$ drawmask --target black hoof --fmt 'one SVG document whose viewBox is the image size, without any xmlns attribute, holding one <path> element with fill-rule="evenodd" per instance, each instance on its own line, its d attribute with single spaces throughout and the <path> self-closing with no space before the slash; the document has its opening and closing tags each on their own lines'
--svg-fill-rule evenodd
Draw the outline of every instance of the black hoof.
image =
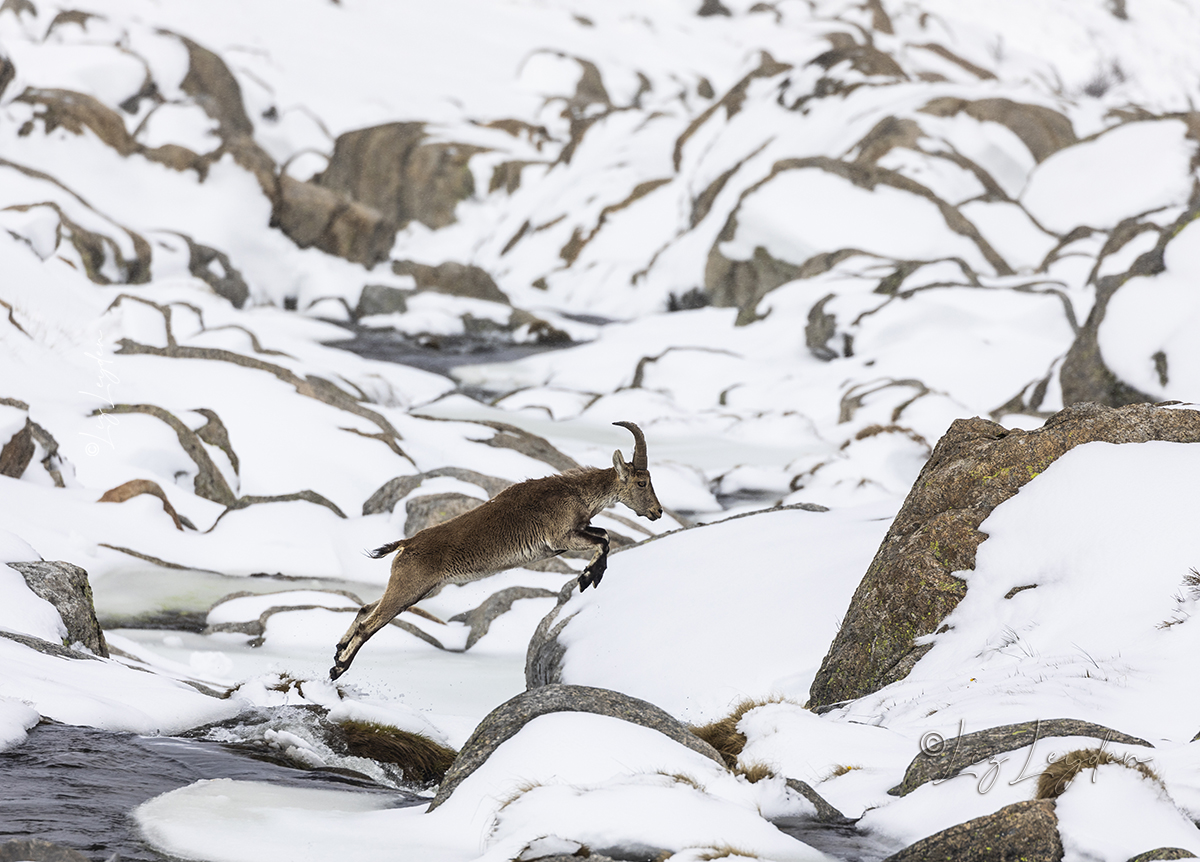
<svg viewBox="0 0 1200 862">
<path fill-rule="evenodd" d="M 331 668 L 329 673 L 330 679 L 335 681 L 348 670 L 348 665 L 344 665 L 340 663 L 335 663 L 335 665 Z"/>
<path fill-rule="evenodd" d="M 579 591 L 582 593 L 585 589 L 593 583 L 590 577 L 586 573 L 579 578 Z"/>
</svg>

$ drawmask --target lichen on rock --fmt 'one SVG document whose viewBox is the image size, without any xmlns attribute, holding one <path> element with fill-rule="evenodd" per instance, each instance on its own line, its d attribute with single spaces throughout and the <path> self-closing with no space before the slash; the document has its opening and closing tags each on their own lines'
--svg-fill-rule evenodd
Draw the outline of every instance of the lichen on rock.
<svg viewBox="0 0 1200 862">
<path fill-rule="evenodd" d="M 957 419 L 932 451 L 852 599 L 851 604 L 810 689 L 809 707 L 818 708 L 861 697 L 906 676 L 931 645 L 914 645 L 915 638 L 934 632 L 967 592 L 965 583 L 953 573 L 974 568 L 976 548 L 987 536 L 978 529 L 989 513 L 1073 447 L 1092 441 L 1119 443 L 1151 441 L 1200 442 L 1200 412 L 1141 404 L 1117 408 L 1087 403 L 1071 406 L 1048 419 L 1043 427 L 1033 431 L 1011 430 L 983 418 Z"/>
</svg>

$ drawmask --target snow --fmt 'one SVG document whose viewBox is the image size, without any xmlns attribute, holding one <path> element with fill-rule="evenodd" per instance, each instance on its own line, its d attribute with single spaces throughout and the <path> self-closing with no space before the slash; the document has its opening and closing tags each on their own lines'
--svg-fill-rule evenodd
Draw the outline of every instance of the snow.
<svg viewBox="0 0 1200 862">
<path fill-rule="evenodd" d="M 881 185 L 872 190 L 860 189 L 841 178 L 817 169 L 788 171 L 746 199 L 740 211 L 736 239 L 719 247 L 728 258 L 743 260 L 750 258 L 756 246 L 763 246 L 773 257 L 800 265 L 819 252 L 853 248 L 888 257 L 925 258 L 941 254 L 966 258 L 978 269 L 988 266 L 970 241 L 951 232 L 934 203 L 916 195 Z M 812 201 L 830 202 L 818 207 L 810 205 Z"/>
<path fill-rule="evenodd" d="M 0 563 L 38 561 L 42 559 L 38 553 L 26 542 L 22 538 L 7 530 L 0 529 Z"/>
<path fill-rule="evenodd" d="M 892 30 L 876 29 L 871 8 L 838 0 L 763 7 L 727 0 L 732 16 L 697 17 L 697 3 L 454 0 L 431 5 L 370 0 L 184 4 L 113 0 L 84 26 L 9 8 L 0 14 L 0 52 L 16 71 L 0 96 L 0 449 L 32 422 L 38 429 L 29 466 L 0 475 L 0 562 L 66 560 L 87 569 L 105 623 L 176 611 L 216 626 L 265 620 L 264 634 L 109 627 L 112 659 L 64 658 L 0 637 L 0 751 L 19 745 L 40 719 L 142 733 L 174 734 L 217 720 L 270 713 L 269 725 L 236 724 L 227 741 L 273 741 L 299 763 L 386 772 L 330 751 L 298 715 L 383 722 L 460 748 L 489 711 L 525 689 L 526 645 L 572 574 L 518 569 L 441 590 L 398 621 L 375 636 L 336 685 L 327 678 L 333 650 L 357 605 L 381 595 L 390 567 L 361 553 L 403 535 L 406 499 L 388 513 L 362 514 L 364 503 L 389 479 L 454 466 L 512 482 L 552 473 L 549 462 L 503 445 L 494 423 L 513 424 L 582 464 L 605 467 L 631 440 L 615 420 L 640 424 L 665 518 L 652 524 L 619 506 L 594 522 L 635 541 L 670 534 L 613 554 L 601 588 L 571 595 L 560 610 L 564 681 L 613 687 L 696 723 L 718 718 L 749 697 L 742 762 L 806 781 L 890 848 L 1031 796 L 1032 781 L 1009 784 L 1022 764 L 1095 739 L 1045 741 L 898 799 L 889 795 L 925 737 L 1055 716 L 1089 719 L 1153 743 L 1111 749 L 1150 759 L 1166 791 L 1115 765 L 1074 783 L 1057 805 L 1067 858 L 1125 858 L 1163 843 L 1191 847 L 1200 810 L 1194 694 L 1197 457 L 1186 444 L 1082 445 L 1052 465 L 989 516 L 966 596 L 908 677 L 824 716 L 803 709 L 809 684 L 893 516 L 952 421 L 976 415 L 1031 429 L 1064 404 L 1059 370 L 1095 304 L 1099 277 L 1118 282 L 1096 336 L 1107 369 L 1148 398 L 1199 401 L 1200 229 L 1188 215 L 1196 178 L 1194 4 L 1118 4 L 1069 0 L 883 3 Z M 752 784 L 652 731 L 600 716 L 559 714 L 531 721 L 435 812 L 380 807 L 379 797 L 216 780 L 178 789 L 138 810 L 147 839 L 164 852 L 195 859 L 321 858 L 393 846 L 403 858 L 463 861 L 612 847 L 667 848 L 683 861 L 739 851 L 771 859 L 821 858 L 770 821 L 813 813 L 778 777 Z M 470 145 L 473 188 L 445 228 L 401 225 L 387 261 L 368 269 L 285 237 L 269 190 L 222 144 L 202 98 L 182 90 L 190 64 L 184 37 L 217 55 L 234 78 L 257 145 L 294 178 L 312 179 L 329 165 L 337 135 L 379 123 L 424 122 L 428 141 Z M 515 325 L 524 311 L 569 334 L 574 344 L 507 363 L 470 353 L 446 375 L 329 348 L 365 327 L 435 342 Z M 139 144 L 222 154 L 202 175 L 116 152 L 92 129 L 57 121 L 20 96 L 27 90 L 71 89 L 99 101 Z M 934 101 L 991 99 L 1054 110 L 1073 131 L 1038 153 L 1005 124 L 925 111 Z M 473 264 L 490 274 L 511 305 L 422 291 L 390 261 Z M 0 564 L 0 631 L 62 644 L 62 618 Z M 666 310 L 716 283 L 721 257 L 738 263 L 738 285 L 779 278 L 759 249 L 803 276 L 733 306 Z M 241 275 L 250 298 L 238 309 L 193 272 L 187 238 L 229 257 L 208 263 L 209 276 Z M 824 67 L 833 41 L 865 35 L 904 72 L 890 76 L 849 57 Z M 468 650 L 469 613 L 514 586 L 545 592 L 513 603 Z M 406 312 L 352 320 L 366 284 L 405 289 Z M 202 474 L 238 497 L 317 493 L 338 509 L 299 499 L 230 509 L 203 488 Z M 100 504 L 103 493 L 134 479 L 153 481 L 187 525 L 181 531 L 154 496 Z M 477 486 L 444 476 L 424 482 L 408 499 L 449 491 L 485 496 Z M 880 154 L 864 138 L 899 121 L 919 130 Z M 492 188 L 494 169 L 519 162 L 520 186 Z M 186 428 L 145 413 L 116 412 L 119 404 L 162 407 Z M 160 95 L 131 102 L 149 76 Z M 326 383 L 345 393 L 334 405 L 318 397 Z M 751 514 L 779 503 L 820 506 Z M 1005 264 L 986 257 L 972 226 Z"/>
<path fill-rule="evenodd" d="M 154 845 L 186 858 L 202 851 L 207 859 L 248 860 L 268 849 L 298 859 L 319 859 L 333 851 L 328 834 L 343 835 L 339 853 L 375 847 L 385 840 L 398 859 L 497 860 L 512 858 L 527 846 L 553 835 L 559 841 L 600 848 L 616 834 L 626 846 L 671 849 L 732 844 L 770 859 L 820 861 L 829 857 L 778 831 L 759 816 L 762 807 L 776 816 L 812 809 L 778 779 L 751 784 L 728 773 L 723 767 L 653 730 L 599 715 L 557 713 L 534 718 L 514 737 L 501 744 L 484 765 L 466 778 L 446 804 L 424 816 L 411 809 L 384 811 L 356 794 L 286 790 L 228 780 L 199 782 L 145 803 L 134 814 Z M 195 827 L 196 819 L 223 824 L 220 837 Z"/>
<path fill-rule="evenodd" d="M 231 717 L 239 711 L 241 705 L 207 696 L 187 685 L 156 674 L 146 674 L 115 661 L 65 658 L 41 654 L 21 644 L 0 637 L 0 655 L 7 679 L 6 692 L 37 710 L 41 715 L 60 722 L 147 734 L 173 734 L 199 724 Z"/>
<path fill-rule="evenodd" d="M 0 566 L 0 590 L 7 597 L 0 615 L 0 628 L 58 643 L 68 634 L 58 611 L 51 603 L 39 597 L 29 589 L 22 574 L 8 565 Z"/>
<path fill-rule="evenodd" d="M 959 573 L 968 584 L 967 596 L 946 619 L 949 631 L 925 637 L 934 646 L 905 679 L 867 698 L 861 708 L 882 709 L 887 725 L 898 719 L 944 727 L 961 719 L 978 730 L 977 710 L 986 709 L 991 724 L 1067 715 L 1117 728 L 1149 740 L 1189 741 L 1195 733 L 1186 716 L 1194 704 L 1196 687 L 1173 657 L 1189 648 L 1195 634 L 1186 623 L 1197 598 L 1183 584 L 1200 551 L 1189 525 L 1198 514 L 1191 489 L 1200 477 L 1200 455 L 1185 444 L 1153 442 L 1138 444 L 1089 443 L 1069 451 L 1016 495 L 996 508 L 980 527 L 990 537 L 978 548 L 975 571 Z M 937 705 L 936 718 L 921 720 L 932 704 Z M 1154 711 L 1137 708 L 1137 703 L 1156 703 Z M 1005 599 L 1010 589 L 1036 584 Z"/>
<path fill-rule="evenodd" d="M 1101 349 L 1113 368 L 1133 384 L 1166 400 L 1197 390 L 1195 340 L 1189 337 L 1190 328 L 1200 312 L 1193 287 L 1200 270 L 1200 226 L 1193 222 L 1183 228 L 1164 253 L 1167 270 L 1155 276 L 1131 279 L 1127 289 L 1116 293 L 1100 330 Z M 1159 352 L 1163 355 L 1161 372 L 1154 358 Z"/>
<path fill-rule="evenodd" d="M 830 571 L 864 570 L 890 522 L 886 509 L 878 506 L 855 511 L 819 512 L 788 510 L 727 521 L 668 536 L 614 557 L 601 589 L 579 593 L 560 610 L 559 620 L 569 620 L 558 638 L 567 650 L 561 681 L 614 689 L 645 699 L 697 725 L 720 718 L 742 699 L 782 694 L 803 698 L 849 598 L 850 582 L 837 591 L 827 582 Z M 784 596 L 806 597 L 802 603 L 782 600 Z M 657 657 L 651 664 L 642 660 L 647 654 Z"/>
<path fill-rule="evenodd" d="M 0 752 L 8 749 L 24 741 L 26 737 L 26 732 L 37 724 L 41 717 L 39 713 L 24 703 L 7 698 L 0 698 Z"/>
<path fill-rule="evenodd" d="M 1186 202 L 1191 191 L 1189 164 L 1196 151 L 1196 144 L 1187 138 L 1188 128 L 1182 121 L 1165 120 L 1160 122 L 1129 123 L 1096 139 L 1056 153 L 1037 168 L 1022 194 L 1022 201 L 1034 217 L 1048 229 L 1064 234 L 1080 224 L 1096 228 L 1111 228 L 1125 218 Z M 1096 183 L 1096 177 L 1104 177 L 1105 183 Z"/>
<path fill-rule="evenodd" d="M 1129 767 L 1116 764 L 1107 764 L 1081 773 L 1055 803 L 1064 847 L 1064 858 L 1085 858 L 1116 862 L 1156 847 L 1177 847 L 1200 854 L 1200 840 L 1194 822 L 1183 812 L 1178 810 L 1162 787 Z"/>
</svg>

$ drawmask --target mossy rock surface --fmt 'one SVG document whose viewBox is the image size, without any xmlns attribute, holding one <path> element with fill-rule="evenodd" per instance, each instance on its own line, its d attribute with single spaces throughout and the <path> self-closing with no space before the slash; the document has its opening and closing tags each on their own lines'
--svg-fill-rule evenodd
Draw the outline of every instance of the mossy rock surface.
<svg viewBox="0 0 1200 862">
<path fill-rule="evenodd" d="M 63 561 L 10 562 L 9 567 L 19 572 L 32 592 L 52 604 L 59 613 L 67 632 L 67 645 L 80 643 L 94 655 L 107 658 L 109 654 L 104 636 L 96 616 L 92 592 L 87 573 L 84 569 Z"/>
<path fill-rule="evenodd" d="M 1185 849 L 1170 847 L 1163 847 L 1141 853 L 1128 860 L 1128 862 L 1156 862 L 1156 860 L 1175 860 L 1191 858 L 1196 858 L 1195 854 Z"/>
<path fill-rule="evenodd" d="M 923 740 L 923 750 L 910 762 L 902 782 L 887 792 L 894 796 L 904 796 L 930 781 L 944 781 L 956 777 L 967 766 L 989 760 L 998 755 L 1036 744 L 1039 740 L 1066 737 L 1093 737 L 1106 743 L 1115 742 L 1122 744 L 1152 747 L 1146 740 L 1095 723 L 1073 719 L 1060 718 L 1048 720 L 1038 720 L 1000 726 L 947 739 Z"/>
<path fill-rule="evenodd" d="M 1115 408 L 1087 403 L 1074 405 L 1050 417 L 1042 428 L 1031 431 L 1011 430 L 982 418 L 956 420 L 937 444 L 890 528 L 852 599 L 845 618 L 810 689 L 809 707 L 816 709 L 867 695 L 906 676 L 930 647 L 914 645 L 914 638 L 934 632 L 967 592 L 965 582 L 953 573 L 974 568 L 976 549 L 987 536 L 978 528 L 991 512 L 1070 449 L 1087 442 L 1123 443 L 1157 441 L 1200 442 L 1200 411 L 1141 404 Z"/>
<path fill-rule="evenodd" d="M 1029 800 L 1008 805 L 991 814 L 962 823 L 930 836 L 887 858 L 884 862 L 927 862 L 931 860 L 954 860 L 960 862 L 1056 862 L 1063 858 L 1063 848 L 1058 831 L 1053 802 L 1048 800 Z"/>
</svg>

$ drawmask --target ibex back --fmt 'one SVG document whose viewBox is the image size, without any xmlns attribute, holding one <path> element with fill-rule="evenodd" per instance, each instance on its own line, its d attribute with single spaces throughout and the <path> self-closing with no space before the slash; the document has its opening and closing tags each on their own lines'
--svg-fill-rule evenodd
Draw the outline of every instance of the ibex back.
<svg viewBox="0 0 1200 862">
<path fill-rule="evenodd" d="M 663 511 L 650 481 L 644 435 L 633 422 L 616 422 L 631 431 L 635 440 L 632 462 L 626 462 L 619 450 L 613 453 L 613 468 L 583 468 L 510 486 L 480 506 L 439 525 L 427 528 L 408 539 L 392 542 L 369 553 L 376 559 L 395 551 L 388 585 L 380 600 L 363 606 L 336 648 L 330 679 L 341 677 L 367 640 L 398 615 L 444 584 L 468 582 L 570 551 L 593 551 L 593 556 L 579 577 L 580 591 L 600 583 L 606 567 L 609 544 L 607 532 L 588 523 L 599 512 L 619 501 L 650 521 L 659 519 Z"/>
</svg>

